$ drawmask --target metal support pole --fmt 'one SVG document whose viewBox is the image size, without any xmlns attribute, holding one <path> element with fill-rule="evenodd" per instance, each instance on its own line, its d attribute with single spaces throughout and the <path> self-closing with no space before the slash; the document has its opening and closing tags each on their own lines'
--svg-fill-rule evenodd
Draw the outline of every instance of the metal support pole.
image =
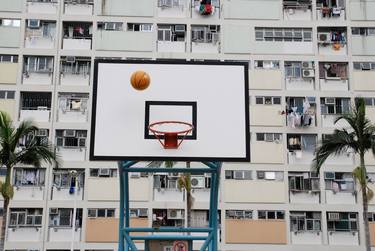
<svg viewBox="0 0 375 251">
<path fill-rule="evenodd" d="M 119 217 L 119 234 L 118 251 L 124 251 L 124 232 L 122 231 L 124 226 L 124 185 L 123 187 L 124 179 L 123 172 L 121 164 L 121 162 L 119 162 L 119 166 L 118 171 L 119 169 L 120 185 L 120 203 L 119 210 L 120 208 Z"/>
</svg>

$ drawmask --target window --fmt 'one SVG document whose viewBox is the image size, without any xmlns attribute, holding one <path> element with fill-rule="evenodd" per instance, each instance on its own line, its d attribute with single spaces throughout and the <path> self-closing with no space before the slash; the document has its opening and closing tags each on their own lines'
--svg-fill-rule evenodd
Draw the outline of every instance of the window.
<svg viewBox="0 0 375 251">
<path fill-rule="evenodd" d="M 248 170 L 225 170 L 225 179 L 234 179 L 247 180 L 251 180 L 252 178 L 252 171 Z"/>
<path fill-rule="evenodd" d="M 69 172 L 70 171 L 65 170 L 63 171 L 55 171 L 53 174 L 53 185 L 59 189 L 62 188 L 68 188 L 75 187 L 76 183 L 78 186 L 78 188 L 83 188 L 84 186 L 84 171 L 82 172 L 78 171 L 77 182 L 75 179 L 77 178 L 72 177 Z"/>
<path fill-rule="evenodd" d="M 46 171 L 45 169 L 25 168 L 15 168 L 14 171 L 13 183 L 15 187 L 30 186 L 44 186 L 45 182 L 45 175 Z"/>
<path fill-rule="evenodd" d="M 42 223 L 42 209 L 10 209 L 10 214 L 9 227 L 41 227 Z"/>
<path fill-rule="evenodd" d="M 86 58 L 68 57 L 64 57 L 66 58 L 61 58 L 61 63 L 60 72 L 63 78 L 66 75 L 80 75 L 85 78 L 90 76 L 90 72 L 91 66 L 90 58 Z"/>
<path fill-rule="evenodd" d="M 0 99 L 14 99 L 15 97 L 15 91 L 1 91 L 0 89 Z"/>
<path fill-rule="evenodd" d="M 87 109 L 88 104 L 87 106 L 89 96 L 88 94 L 80 93 L 60 93 L 59 96 L 59 108 L 64 112 L 62 113 L 69 112 L 80 112 L 84 113 Z"/>
<path fill-rule="evenodd" d="M 255 37 L 256 41 L 274 41 L 295 42 L 311 42 L 312 40 L 312 29 L 306 28 L 266 28 L 256 27 L 255 30 Z"/>
<path fill-rule="evenodd" d="M 146 208 L 142 208 L 138 209 L 130 209 L 130 217 L 135 218 L 147 218 L 148 216 L 148 209 Z"/>
<path fill-rule="evenodd" d="M 302 62 L 285 62 L 285 77 L 291 79 L 298 79 L 313 78 L 314 76 L 315 75 L 311 73 L 311 70 L 314 74 L 314 62 L 306 61 Z"/>
<path fill-rule="evenodd" d="M 168 42 L 175 41 L 185 41 L 185 36 L 186 26 L 184 25 L 158 25 L 158 41 L 170 41 Z"/>
<path fill-rule="evenodd" d="M 274 219 L 284 219 L 285 217 L 285 213 L 284 211 L 262 210 L 258 210 L 258 219 L 265 219 L 269 220 Z"/>
<path fill-rule="evenodd" d="M 195 43 L 210 43 L 217 44 L 220 40 L 220 26 L 212 25 L 208 25 L 210 26 L 193 26 L 191 27 L 192 37 L 192 42 Z"/>
<path fill-rule="evenodd" d="M 253 212 L 250 210 L 226 210 L 226 219 L 252 219 L 253 217 Z"/>
<path fill-rule="evenodd" d="M 257 171 L 257 179 L 260 180 L 268 180 L 283 181 L 284 179 L 284 173 L 281 171 Z"/>
<path fill-rule="evenodd" d="M 145 32 L 151 32 L 152 30 L 152 24 L 146 24 L 148 23 L 143 24 L 135 23 L 128 23 L 127 25 L 127 29 L 128 31 Z"/>
<path fill-rule="evenodd" d="M 2 62 L 17 63 L 18 63 L 18 56 L 16 55 L 0 55 L 0 63 Z"/>
<path fill-rule="evenodd" d="M 88 211 L 88 217 L 91 218 L 97 218 L 97 217 L 101 218 L 105 217 L 107 218 L 111 218 L 115 217 L 115 209 L 104 208 L 98 209 L 89 208 Z"/>
<path fill-rule="evenodd" d="M 34 144 L 35 141 L 37 145 L 38 144 L 48 144 L 49 130 L 47 129 L 39 129 L 39 130 L 31 132 L 28 134 L 22 137 L 19 141 L 19 147 L 24 147 L 30 144 Z"/>
<path fill-rule="evenodd" d="M 21 22 L 20 20 L 12 19 L 0 19 L 0 26 L 16 27 L 20 27 Z"/>
<path fill-rule="evenodd" d="M 165 8 L 170 8 L 183 6 L 180 2 L 180 0 L 158 0 L 158 7 Z"/>
<path fill-rule="evenodd" d="M 368 218 L 369 222 L 375 222 L 375 213 L 371 212 L 368 213 Z"/>
<path fill-rule="evenodd" d="M 56 130 L 56 144 L 58 147 L 69 148 L 85 148 L 86 146 L 87 131 L 85 130 Z"/>
<path fill-rule="evenodd" d="M 375 69 L 375 62 L 354 62 L 353 65 L 354 70 L 365 71 L 374 71 Z"/>
<path fill-rule="evenodd" d="M 279 69 L 280 65 L 279 61 L 263 60 L 255 60 L 255 69 Z"/>
<path fill-rule="evenodd" d="M 21 92 L 21 110 L 49 110 L 51 107 L 51 102 L 52 94 L 48 92 Z"/>
<path fill-rule="evenodd" d="M 290 223 L 291 231 L 294 232 L 312 231 L 316 231 L 320 232 L 321 230 L 321 213 L 319 212 L 290 212 Z"/>
<path fill-rule="evenodd" d="M 92 23 L 86 22 L 64 22 L 63 25 L 63 38 L 66 39 L 91 39 L 92 37 Z"/>
<path fill-rule="evenodd" d="M 335 98 L 327 97 L 325 98 L 321 98 L 321 110 L 323 115 L 330 114 L 343 114 L 349 112 L 350 110 L 351 103 L 349 98 Z"/>
<path fill-rule="evenodd" d="M 368 106 L 375 106 L 375 98 L 366 97 L 365 99 L 364 97 L 365 103 L 365 105 Z"/>
<path fill-rule="evenodd" d="M 358 215 L 357 213 L 345 212 L 327 212 L 327 223 L 328 231 L 358 231 L 358 223 L 357 221 Z"/>
<path fill-rule="evenodd" d="M 154 189 L 177 189 L 178 187 L 178 181 L 177 183 L 178 177 L 178 173 L 170 175 L 154 175 Z"/>
<path fill-rule="evenodd" d="M 302 173 L 290 173 L 288 174 L 289 178 L 289 190 L 292 192 L 300 192 L 313 191 L 320 192 L 320 185 L 319 174 L 317 173 L 308 172 L 304 172 Z"/>
<path fill-rule="evenodd" d="M 107 178 L 113 177 L 117 177 L 117 169 L 115 168 L 90 168 L 90 177 L 109 177 Z"/>
<path fill-rule="evenodd" d="M 73 213 L 73 209 L 69 208 L 50 208 L 49 215 L 49 225 L 52 227 L 63 227 L 61 228 L 67 227 L 71 228 L 72 226 Z M 75 227 L 78 228 L 82 226 L 82 209 L 77 208 L 76 216 Z"/>
<path fill-rule="evenodd" d="M 352 35 L 367 36 L 374 36 L 375 34 L 375 28 L 366 28 L 352 27 Z"/>
<path fill-rule="evenodd" d="M 288 141 L 288 148 L 289 152 L 299 151 L 314 152 L 316 147 L 317 141 L 317 135 L 310 135 L 306 134 L 302 135 L 298 134 L 297 135 L 293 134 L 289 134 L 287 135 Z"/>
<path fill-rule="evenodd" d="M 347 63 L 320 63 L 319 66 L 319 77 L 320 79 L 333 80 L 347 80 L 348 78 L 348 70 Z"/>
<path fill-rule="evenodd" d="M 351 173 L 333 172 L 324 172 L 325 184 L 326 191 L 327 190 L 331 190 L 335 193 L 340 192 L 354 192 L 355 190 L 355 182 L 353 177 Z"/>
<path fill-rule="evenodd" d="M 272 105 L 280 105 L 281 103 L 281 97 L 277 97 L 263 96 L 256 96 L 255 99 L 255 103 L 257 104 Z"/>
<path fill-rule="evenodd" d="M 256 133 L 256 141 L 262 141 L 271 142 L 280 143 L 282 139 L 282 134 L 280 133 Z"/>
<path fill-rule="evenodd" d="M 52 73 L 53 71 L 53 58 L 51 57 L 41 57 L 29 56 L 31 57 L 26 57 L 25 64 L 26 62 L 25 69 L 25 74 L 36 72 L 37 73 Z"/>
</svg>

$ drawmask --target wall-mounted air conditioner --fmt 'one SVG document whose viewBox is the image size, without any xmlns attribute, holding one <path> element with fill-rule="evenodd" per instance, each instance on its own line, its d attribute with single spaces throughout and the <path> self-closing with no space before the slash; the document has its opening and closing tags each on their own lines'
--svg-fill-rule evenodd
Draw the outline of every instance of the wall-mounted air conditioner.
<svg viewBox="0 0 375 251">
<path fill-rule="evenodd" d="M 109 176 L 110 174 L 110 169 L 108 168 L 102 168 L 100 169 L 99 170 L 99 176 Z"/>
<path fill-rule="evenodd" d="M 192 177 L 191 180 L 191 187 L 194 188 L 204 188 L 205 186 L 205 177 Z"/>
<path fill-rule="evenodd" d="M 40 20 L 36 19 L 28 19 L 27 23 L 27 27 L 30 28 L 35 29 L 40 27 Z"/>
<path fill-rule="evenodd" d="M 74 130 L 64 130 L 63 135 L 65 137 L 75 137 L 76 133 L 76 131 Z"/>
<path fill-rule="evenodd" d="M 303 78 L 311 78 L 315 77 L 315 71 L 312 69 L 302 69 L 302 74 Z"/>
<path fill-rule="evenodd" d="M 183 213 L 181 209 L 169 209 L 167 212 L 167 217 L 169 220 L 174 219 L 183 219 L 184 217 L 183 218 Z"/>
<path fill-rule="evenodd" d="M 313 62 L 309 61 L 303 61 L 302 64 L 302 68 L 305 69 L 310 69 L 315 68 L 313 66 Z"/>
<path fill-rule="evenodd" d="M 318 42 L 321 43 L 329 43 L 331 40 L 331 36 L 330 32 L 319 32 L 318 35 Z"/>
</svg>

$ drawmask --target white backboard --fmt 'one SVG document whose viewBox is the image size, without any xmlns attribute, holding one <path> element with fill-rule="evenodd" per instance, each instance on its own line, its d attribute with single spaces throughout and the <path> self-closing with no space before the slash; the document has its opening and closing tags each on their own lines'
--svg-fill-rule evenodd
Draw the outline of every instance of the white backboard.
<svg viewBox="0 0 375 251">
<path fill-rule="evenodd" d="M 96 60 L 94 74 L 93 111 L 91 132 L 90 160 L 146 160 L 211 161 L 250 161 L 248 71 L 247 63 L 237 62 L 219 62 L 157 61 Z M 176 120 L 190 123 L 194 125 L 194 131 L 187 136 L 178 149 L 164 149 L 160 143 L 148 129 L 149 124 L 165 120 Z M 148 74 L 151 80 L 149 87 L 142 91 L 135 90 L 130 83 L 131 74 L 140 69 Z"/>
</svg>

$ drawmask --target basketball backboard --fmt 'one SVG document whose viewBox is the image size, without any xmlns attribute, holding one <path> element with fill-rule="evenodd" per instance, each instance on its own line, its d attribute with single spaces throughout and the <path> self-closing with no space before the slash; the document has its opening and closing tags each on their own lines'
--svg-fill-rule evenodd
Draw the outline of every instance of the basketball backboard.
<svg viewBox="0 0 375 251">
<path fill-rule="evenodd" d="M 172 61 L 96 60 L 95 64 L 90 154 L 90 160 L 141 160 L 218 161 L 250 161 L 248 70 L 248 64 L 241 62 L 210 62 Z M 183 143 L 176 149 L 164 149 L 148 128 L 150 124 L 159 121 L 180 121 L 192 124 L 194 128 L 185 138 Z M 146 72 L 151 80 L 149 87 L 142 91 L 134 89 L 130 83 L 131 76 L 135 72 L 140 70 Z M 171 126 L 170 130 L 180 130 Z"/>
</svg>

